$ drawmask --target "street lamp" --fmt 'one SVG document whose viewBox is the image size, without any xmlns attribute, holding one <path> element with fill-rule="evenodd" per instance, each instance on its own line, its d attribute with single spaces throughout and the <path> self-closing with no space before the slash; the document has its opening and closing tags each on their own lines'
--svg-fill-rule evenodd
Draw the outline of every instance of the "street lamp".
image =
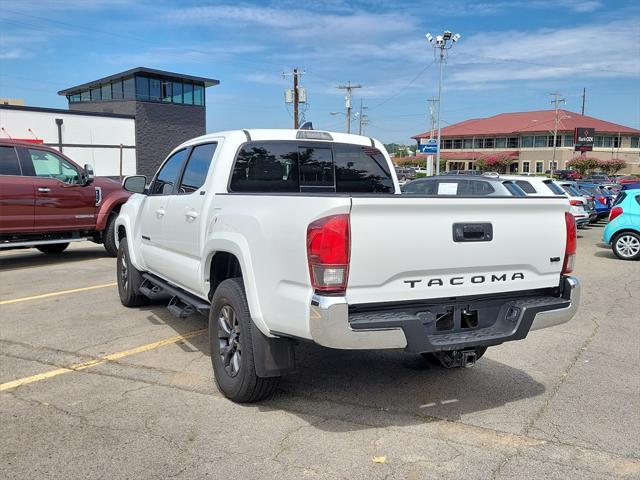
<svg viewBox="0 0 640 480">
<path fill-rule="evenodd" d="M 453 35 L 451 31 L 445 30 L 442 35 L 436 35 L 435 37 L 430 33 L 426 33 L 426 38 L 432 46 L 434 48 L 440 49 L 440 73 L 438 93 L 438 113 L 437 117 L 438 133 L 437 141 L 438 145 L 436 156 L 436 175 L 439 175 L 440 171 L 441 129 L 441 116 L 442 94 L 443 71 L 443 67 L 446 51 L 452 48 L 454 44 L 460 40 L 461 35 L 457 33 Z"/>
</svg>

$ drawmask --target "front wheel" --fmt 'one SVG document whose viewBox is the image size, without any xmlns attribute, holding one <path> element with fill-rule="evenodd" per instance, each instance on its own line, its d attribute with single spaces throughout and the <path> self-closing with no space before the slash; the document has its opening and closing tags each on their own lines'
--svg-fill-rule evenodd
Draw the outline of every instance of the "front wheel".
<svg viewBox="0 0 640 480">
<path fill-rule="evenodd" d="M 116 245 L 116 241 L 115 222 L 117 217 L 117 213 L 112 213 L 109 218 L 105 229 L 103 233 L 103 245 L 107 253 L 112 257 L 116 257 L 118 253 L 118 249 Z"/>
<path fill-rule="evenodd" d="M 48 244 L 36 246 L 36 249 L 44 253 L 49 254 L 58 254 L 63 252 L 69 245 L 69 243 L 58 243 L 54 244 Z"/>
<path fill-rule="evenodd" d="M 126 237 L 121 239 L 117 255 L 117 261 L 116 266 L 118 290 L 120 299 L 122 304 L 127 307 L 135 307 L 143 305 L 148 302 L 148 298 L 138 293 L 138 290 L 142 283 L 143 279 L 140 273 L 130 262 Z"/>
<path fill-rule="evenodd" d="M 276 388 L 280 377 L 257 377 L 253 352 L 252 331 L 255 327 L 251 321 L 244 287 L 240 278 L 232 278 L 224 281 L 217 288 L 213 296 L 209 316 L 209 334 L 211 358 L 216 383 L 220 391 L 228 398 L 235 402 L 242 403 L 257 402 L 271 395 Z"/>
<path fill-rule="evenodd" d="M 640 235 L 634 232 L 624 232 L 619 234 L 613 239 L 612 244 L 613 253 L 619 258 L 623 260 L 636 260 L 640 259 Z"/>
</svg>

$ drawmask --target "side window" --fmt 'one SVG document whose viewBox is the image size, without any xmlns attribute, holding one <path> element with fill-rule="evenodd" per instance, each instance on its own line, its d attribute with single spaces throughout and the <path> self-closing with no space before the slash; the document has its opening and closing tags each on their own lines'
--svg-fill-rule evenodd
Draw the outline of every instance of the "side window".
<svg viewBox="0 0 640 480">
<path fill-rule="evenodd" d="M 30 157 L 36 177 L 54 178 L 68 184 L 80 184 L 80 175 L 74 166 L 62 158 L 55 154 L 47 151 L 34 149 L 28 149 Z"/>
<path fill-rule="evenodd" d="M 335 183 L 334 168 L 331 148 L 318 148 L 314 147 L 308 148 L 301 147 L 298 149 L 299 165 L 299 175 L 301 191 L 335 191 Z"/>
<path fill-rule="evenodd" d="M 394 186 L 387 162 L 383 154 L 375 148 L 352 145 L 335 144 L 334 149 L 334 155 L 336 174 L 336 191 L 350 193 L 393 193 Z"/>
<path fill-rule="evenodd" d="M 183 149 L 175 153 L 167 160 L 158 173 L 151 187 L 150 192 L 151 195 L 169 195 L 173 193 L 174 186 L 177 182 L 186 154 L 187 150 Z"/>
<path fill-rule="evenodd" d="M 434 195 L 435 190 L 436 182 L 431 180 L 419 180 L 406 183 L 402 188 L 402 192 L 405 194 L 414 195 Z"/>
<path fill-rule="evenodd" d="M 0 175 L 4 175 L 21 176 L 21 170 L 16 151 L 14 147 L 6 146 L 2 146 L 0 149 Z"/>
<path fill-rule="evenodd" d="M 525 193 L 529 194 L 533 194 L 537 193 L 535 189 L 531 183 L 526 181 L 521 180 L 517 180 L 516 183 Z"/>
<path fill-rule="evenodd" d="M 495 191 L 493 187 L 487 182 L 472 180 L 458 180 L 458 188 L 457 195 L 466 196 L 482 196 L 491 194 Z"/>
<path fill-rule="evenodd" d="M 552 181 L 544 181 L 543 183 L 556 195 L 564 195 L 564 193 L 563 189 Z"/>
<path fill-rule="evenodd" d="M 180 185 L 178 194 L 189 194 L 195 192 L 204 184 L 217 144 L 211 143 L 197 146 L 193 148 L 184 172 Z"/>
<path fill-rule="evenodd" d="M 230 184 L 230 190 L 238 192 L 300 192 L 298 173 L 298 144 L 288 143 L 254 142 L 243 146 L 237 156 Z"/>
</svg>

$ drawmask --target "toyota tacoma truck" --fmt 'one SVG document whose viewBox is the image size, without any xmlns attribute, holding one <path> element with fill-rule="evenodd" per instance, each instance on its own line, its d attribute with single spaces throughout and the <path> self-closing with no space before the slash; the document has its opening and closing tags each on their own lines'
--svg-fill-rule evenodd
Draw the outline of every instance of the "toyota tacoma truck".
<svg viewBox="0 0 640 480">
<path fill-rule="evenodd" d="M 116 256 L 115 220 L 121 207 L 132 194 L 122 188 L 119 182 L 105 177 L 94 177 L 89 164 L 82 168 L 60 152 L 48 146 L 2 139 L 0 143 L 0 250 L 33 247 L 47 254 L 57 254 L 63 252 L 71 242 L 87 240 L 102 244 L 111 256 Z"/>
<path fill-rule="evenodd" d="M 256 402 L 273 392 L 280 376 L 294 368 L 295 342 L 309 341 L 335 349 L 399 349 L 437 359 L 446 367 L 470 366 L 491 346 L 525 338 L 530 331 L 564 323 L 573 317 L 579 304 L 580 282 L 571 274 L 576 250 L 576 227 L 566 199 L 554 195 L 533 197 L 497 196 L 482 197 L 402 195 L 392 163 L 382 144 L 370 137 L 303 129 L 299 130 L 241 130 L 209 134 L 181 144 L 167 158 L 149 184 L 143 176 L 126 177 L 123 187 L 135 193 L 122 208 L 116 222 L 118 244 L 117 279 L 121 303 L 130 308 L 164 296 L 172 313 L 183 317 L 197 311 L 208 315 L 210 348 L 215 380 L 222 393 L 236 402 Z"/>
</svg>

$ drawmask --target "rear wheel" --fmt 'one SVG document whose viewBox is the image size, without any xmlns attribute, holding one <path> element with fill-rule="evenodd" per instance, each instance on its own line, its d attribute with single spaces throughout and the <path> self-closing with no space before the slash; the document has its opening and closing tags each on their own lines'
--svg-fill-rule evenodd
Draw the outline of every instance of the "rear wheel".
<svg viewBox="0 0 640 480">
<path fill-rule="evenodd" d="M 209 334 L 211 358 L 216 383 L 220 391 L 228 398 L 235 402 L 242 403 L 257 402 L 271 395 L 274 391 L 279 381 L 279 377 L 272 377 L 266 378 L 257 376 L 253 351 L 252 330 L 256 328 L 253 324 L 249 314 L 247 299 L 241 279 L 237 278 L 232 278 L 224 281 L 218 286 L 213 295 L 209 317 Z"/>
<path fill-rule="evenodd" d="M 69 243 L 58 243 L 56 244 L 49 244 L 36 246 L 36 250 L 37 249 L 42 252 L 48 254 L 58 254 L 63 252 L 69 245 Z"/>
<path fill-rule="evenodd" d="M 122 305 L 129 307 L 135 307 L 143 305 L 148 302 L 148 298 L 138 293 L 138 290 L 142 283 L 143 279 L 140 273 L 130 262 L 126 237 L 123 237 L 120 242 L 117 257 L 117 265 L 116 263 L 118 289 L 119 295 Z"/>
<path fill-rule="evenodd" d="M 615 255 L 619 258 L 625 260 L 636 260 L 640 259 L 640 235 L 634 232 L 624 232 L 617 235 L 612 242 L 612 248 Z"/>
<path fill-rule="evenodd" d="M 106 227 L 103 233 L 103 245 L 108 254 L 113 257 L 116 257 L 118 253 L 118 249 L 116 245 L 115 221 L 117 217 L 117 212 L 115 212 L 110 215 Z"/>
</svg>

